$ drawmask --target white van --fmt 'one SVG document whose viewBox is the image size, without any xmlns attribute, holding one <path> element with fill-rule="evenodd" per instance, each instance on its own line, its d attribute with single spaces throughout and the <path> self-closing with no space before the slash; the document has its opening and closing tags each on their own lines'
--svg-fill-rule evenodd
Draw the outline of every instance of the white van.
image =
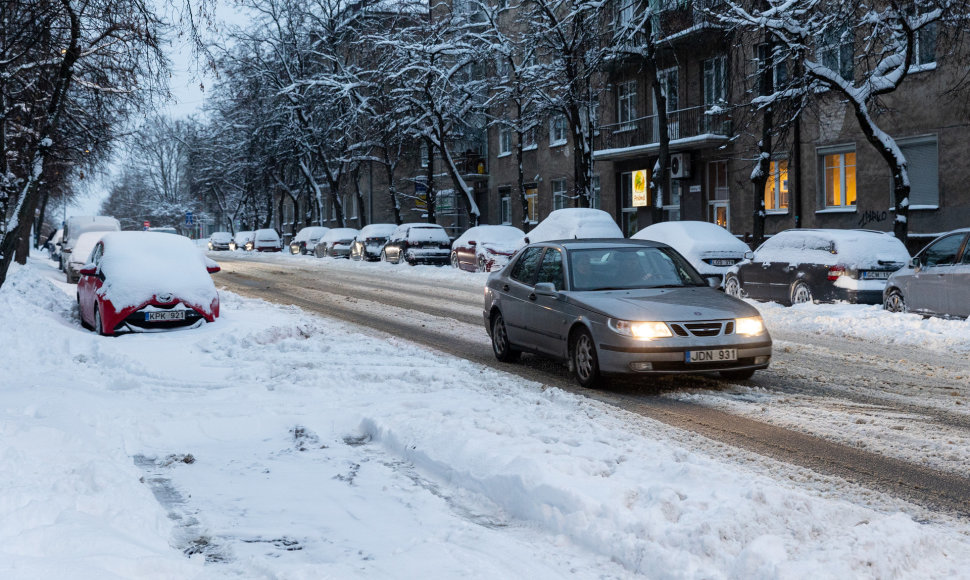
<svg viewBox="0 0 970 580">
<path fill-rule="evenodd" d="M 65 271 L 65 267 L 71 256 L 70 255 L 79 236 L 83 233 L 91 231 L 121 231 L 120 223 L 116 218 L 108 216 L 73 216 L 67 219 L 63 232 L 63 237 L 61 246 L 60 265 L 60 270 Z"/>
</svg>

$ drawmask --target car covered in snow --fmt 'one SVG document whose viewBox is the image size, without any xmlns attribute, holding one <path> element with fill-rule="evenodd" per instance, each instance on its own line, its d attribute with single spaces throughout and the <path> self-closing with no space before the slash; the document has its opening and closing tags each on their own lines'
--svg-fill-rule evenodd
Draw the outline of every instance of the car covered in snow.
<svg viewBox="0 0 970 580">
<path fill-rule="evenodd" d="M 483 225 L 470 228 L 452 243 L 451 265 L 459 269 L 474 272 L 490 272 L 504 266 L 515 252 L 524 245 L 524 232 L 517 227 L 505 225 Z"/>
<path fill-rule="evenodd" d="M 359 232 L 359 230 L 352 228 L 332 228 L 325 233 L 320 239 L 314 248 L 314 255 L 317 257 L 338 257 L 349 258 L 352 243 Z"/>
<path fill-rule="evenodd" d="M 724 291 L 734 296 L 778 302 L 787 305 L 809 302 L 830 302 L 841 301 L 864 304 L 881 304 L 886 283 L 891 274 L 906 265 L 910 257 L 903 243 L 889 233 L 866 230 L 820 229 L 790 229 L 773 235 L 726 274 L 724 281 Z"/>
<path fill-rule="evenodd" d="M 526 242 L 535 242 L 570 239 L 599 238 L 623 238 L 624 236 L 618 225 L 608 213 L 602 210 L 587 208 L 564 208 L 552 212 L 543 220 L 527 233 Z"/>
<path fill-rule="evenodd" d="M 74 245 L 80 236 L 85 232 L 96 231 L 104 232 L 109 231 L 121 231 L 119 219 L 109 216 L 71 216 L 66 220 L 63 235 L 59 264 L 60 270 L 65 271 L 74 249 Z M 75 261 L 82 261 L 87 255 L 82 255 Z"/>
<path fill-rule="evenodd" d="M 147 332 L 197 326 L 215 320 L 219 314 L 219 296 L 210 274 L 219 271 L 219 266 L 205 255 L 186 237 L 152 232 L 129 231 L 104 234 L 91 251 L 86 263 L 79 271 L 81 277 L 77 287 L 77 300 L 82 325 L 104 335 L 113 335 L 120 332 Z"/>
<path fill-rule="evenodd" d="M 351 246 L 350 259 L 357 260 L 375 261 L 380 259 L 381 251 L 388 238 L 398 226 L 396 224 L 382 223 L 377 224 L 370 224 L 363 227 L 356 236 Z"/>
<path fill-rule="evenodd" d="M 226 250 L 230 250 L 230 245 L 233 239 L 231 233 L 222 231 L 223 232 L 213 232 L 210 236 L 208 240 L 207 246 L 210 251 Z"/>
<path fill-rule="evenodd" d="M 483 318 L 497 360 L 513 363 L 521 352 L 531 352 L 566 362 L 578 382 L 585 387 L 597 387 L 605 375 L 687 374 L 717 372 L 730 379 L 745 379 L 770 364 L 772 343 L 758 310 L 749 304 L 710 287 L 709 283 L 673 248 L 653 241 L 612 239 L 569 239 L 530 244 L 517 253 L 508 266 L 488 276 L 485 288 Z"/>
<path fill-rule="evenodd" d="M 307 254 L 313 251 L 320 238 L 331 228 L 320 226 L 309 226 L 300 229 L 291 241 L 289 246 L 291 254 Z"/>
<path fill-rule="evenodd" d="M 883 295 L 884 309 L 895 312 L 914 312 L 922 314 L 961 318 L 970 318 L 970 227 L 948 232 L 936 238 L 914 256 L 906 266 L 898 270 L 889 277 Z"/>
<path fill-rule="evenodd" d="M 282 251 L 283 244 L 279 234 L 275 229 L 269 228 L 255 230 L 250 247 L 246 248 L 261 252 L 277 252 Z"/>
<path fill-rule="evenodd" d="M 718 285 L 722 284 L 724 276 L 731 267 L 742 261 L 750 248 L 724 228 L 716 224 L 702 221 L 673 221 L 658 223 L 645 227 L 630 238 L 651 240 L 664 243 L 674 248 L 694 266 L 702 276 L 715 279 Z"/>
<path fill-rule="evenodd" d="M 81 234 L 75 241 L 73 245 L 72 251 L 66 254 L 65 265 L 64 269 L 67 283 L 72 284 L 77 283 L 80 277 L 80 270 L 87 262 L 88 257 L 95 246 L 98 242 L 107 231 L 89 231 Z"/>
<path fill-rule="evenodd" d="M 239 250 L 252 250 L 252 243 L 255 232 L 253 231 L 239 231 L 234 235 L 232 240 L 230 243 L 230 250 L 234 251 Z"/>
<path fill-rule="evenodd" d="M 443 227 L 438 224 L 420 223 L 404 223 L 393 230 L 381 251 L 380 257 L 381 261 L 398 264 L 405 263 L 412 265 L 422 264 L 445 265 L 449 263 L 451 248 L 451 240 Z"/>
</svg>

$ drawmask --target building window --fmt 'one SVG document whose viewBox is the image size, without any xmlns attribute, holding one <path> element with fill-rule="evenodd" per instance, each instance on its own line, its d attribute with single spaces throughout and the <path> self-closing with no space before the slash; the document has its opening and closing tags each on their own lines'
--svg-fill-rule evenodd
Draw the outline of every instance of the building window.
<svg viewBox="0 0 970 580">
<path fill-rule="evenodd" d="M 617 10 L 618 8 L 618 15 L 617 22 L 621 31 L 629 27 L 633 24 L 635 12 L 636 0 L 619 0 Z"/>
<path fill-rule="evenodd" d="M 730 191 L 728 181 L 728 170 L 726 160 L 708 162 L 708 221 L 730 230 Z"/>
<path fill-rule="evenodd" d="M 537 127 L 533 126 L 528 129 L 522 132 L 522 138 L 523 150 L 531 150 L 537 148 L 536 135 L 536 128 Z"/>
<path fill-rule="evenodd" d="M 825 208 L 847 208 L 856 206 L 856 154 L 853 149 L 848 151 L 825 153 L 821 155 L 822 171 L 824 179 Z"/>
<path fill-rule="evenodd" d="M 916 32 L 914 41 L 913 62 L 913 66 L 917 68 L 929 68 L 936 63 L 937 23 L 933 22 L 925 26 Z"/>
<path fill-rule="evenodd" d="M 565 115 L 559 114 L 555 114 L 550 121 L 550 147 L 555 146 L 564 145 L 567 140 L 567 121 Z"/>
<path fill-rule="evenodd" d="M 533 224 L 538 223 L 538 190 L 536 184 L 529 184 L 525 186 L 525 194 L 527 205 L 527 218 L 529 222 Z"/>
<path fill-rule="evenodd" d="M 637 80 L 632 80 L 617 84 L 617 121 L 622 125 L 620 130 L 627 130 L 635 128 L 632 122 L 636 119 Z"/>
<path fill-rule="evenodd" d="M 499 130 L 499 156 L 511 154 L 512 149 L 512 130 L 506 126 L 501 126 Z"/>
<path fill-rule="evenodd" d="M 349 193 L 344 196 L 343 206 L 345 219 L 357 219 L 358 215 L 357 195 L 353 193 Z"/>
<path fill-rule="evenodd" d="M 633 206 L 633 172 L 620 173 L 621 227 L 625 237 L 629 237 L 638 232 L 637 207 Z M 651 190 L 647 189 L 648 205 L 652 202 L 649 200 Z M 646 182 L 649 183 L 649 175 Z"/>
<path fill-rule="evenodd" d="M 553 209 L 556 210 L 565 208 L 570 206 L 566 190 L 567 184 L 566 179 L 556 179 L 551 182 L 553 201 Z"/>
<path fill-rule="evenodd" d="M 664 218 L 665 221 L 680 221 L 681 217 L 681 199 L 682 183 L 678 180 L 671 180 L 670 185 L 670 190 L 669 195 L 665 196 L 663 208 Z"/>
<path fill-rule="evenodd" d="M 704 102 L 705 106 L 709 107 L 713 105 L 727 102 L 727 89 L 726 74 L 727 60 L 725 55 L 703 61 L 703 80 Z"/>
<path fill-rule="evenodd" d="M 499 187 L 500 205 L 500 212 L 502 224 L 509 225 L 512 223 L 511 200 L 511 187 Z"/>
<path fill-rule="evenodd" d="M 846 26 L 842 26 L 829 29 L 822 34 L 821 47 L 818 52 L 819 58 L 823 65 L 837 73 L 844 79 L 851 81 L 854 77 L 854 39 L 852 30 Z"/>
<path fill-rule="evenodd" d="M 765 185 L 764 202 L 766 211 L 776 213 L 786 213 L 788 210 L 789 200 L 789 187 L 788 183 L 789 175 L 789 171 L 788 166 L 790 162 L 786 159 L 778 159 L 780 160 L 771 161 L 769 167 L 769 174 Z"/>
<path fill-rule="evenodd" d="M 939 209 L 939 160 L 938 145 L 936 136 L 896 140 L 906 160 L 910 184 L 909 209 Z M 895 207 L 895 196 L 891 197 Z"/>
<path fill-rule="evenodd" d="M 430 160 L 428 145 L 426 141 L 422 140 L 420 146 L 420 159 L 421 167 L 424 168 L 428 167 Z"/>
<path fill-rule="evenodd" d="M 601 209 L 601 194 L 600 175 L 593 175 L 591 182 L 590 207 L 594 209 Z"/>
<path fill-rule="evenodd" d="M 679 109 L 679 76 L 677 67 L 658 72 L 658 79 L 661 85 L 662 92 L 666 100 L 666 112 L 671 112 Z"/>
</svg>

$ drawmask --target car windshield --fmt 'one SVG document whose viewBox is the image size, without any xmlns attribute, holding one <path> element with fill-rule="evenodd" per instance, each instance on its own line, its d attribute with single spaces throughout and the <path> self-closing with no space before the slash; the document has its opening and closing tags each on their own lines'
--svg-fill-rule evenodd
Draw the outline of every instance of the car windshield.
<svg viewBox="0 0 970 580">
<path fill-rule="evenodd" d="M 574 250 L 569 252 L 569 258 L 571 277 L 571 289 L 579 291 L 615 290 L 696 286 L 707 286 L 706 282 L 689 263 L 673 251 L 665 248 L 641 247 L 606 248 Z"/>
</svg>

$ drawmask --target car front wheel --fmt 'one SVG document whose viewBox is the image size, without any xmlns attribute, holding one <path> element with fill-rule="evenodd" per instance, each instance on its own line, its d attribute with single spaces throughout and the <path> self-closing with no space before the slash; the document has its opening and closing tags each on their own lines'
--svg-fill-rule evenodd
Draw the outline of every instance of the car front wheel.
<svg viewBox="0 0 970 580">
<path fill-rule="evenodd" d="M 477 272 L 487 272 L 487 263 L 486 259 L 484 255 L 479 255 L 477 262 Z"/>
<path fill-rule="evenodd" d="M 903 296 L 899 290 L 895 289 L 889 292 L 884 301 L 883 305 L 885 310 L 896 313 L 904 313 L 908 311 L 908 309 Z"/>
<path fill-rule="evenodd" d="M 497 360 L 504 362 L 514 362 L 518 360 L 520 356 L 520 351 L 513 349 L 509 341 L 507 332 L 502 314 L 496 314 L 492 321 L 492 340 L 493 352 Z"/>
<path fill-rule="evenodd" d="M 451 254 L 450 261 L 452 267 L 456 269 L 460 268 L 458 257 L 456 252 L 452 252 Z"/>
<path fill-rule="evenodd" d="M 106 334 L 103 325 L 103 321 L 100 313 L 100 309 L 97 303 L 94 307 L 94 330 L 98 335 L 105 336 Z"/>
<path fill-rule="evenodd" d="M 729 295 L 738 298 L 744 298 L 744 292 L 739 279 L 736 274 L 728 274 L 724 281 L 724 292 Z"/>
<path fill-rule="evenodd" d="M 584 328 L 579 330 L 574 335 L 570 347 L 570 364 L 572 372 L 581 386 L 585 388 L 593 388 L 597 386 L 601 379 L 595 343 L 589 331 Z"/>
<path fill-rule="evenodd" d="M 810 287 L 803 281 L 800 280 L 793 283 L 790 289 L 790 304 L 792 305 L 813 302 L 813 297 Z"/>
</svg>

